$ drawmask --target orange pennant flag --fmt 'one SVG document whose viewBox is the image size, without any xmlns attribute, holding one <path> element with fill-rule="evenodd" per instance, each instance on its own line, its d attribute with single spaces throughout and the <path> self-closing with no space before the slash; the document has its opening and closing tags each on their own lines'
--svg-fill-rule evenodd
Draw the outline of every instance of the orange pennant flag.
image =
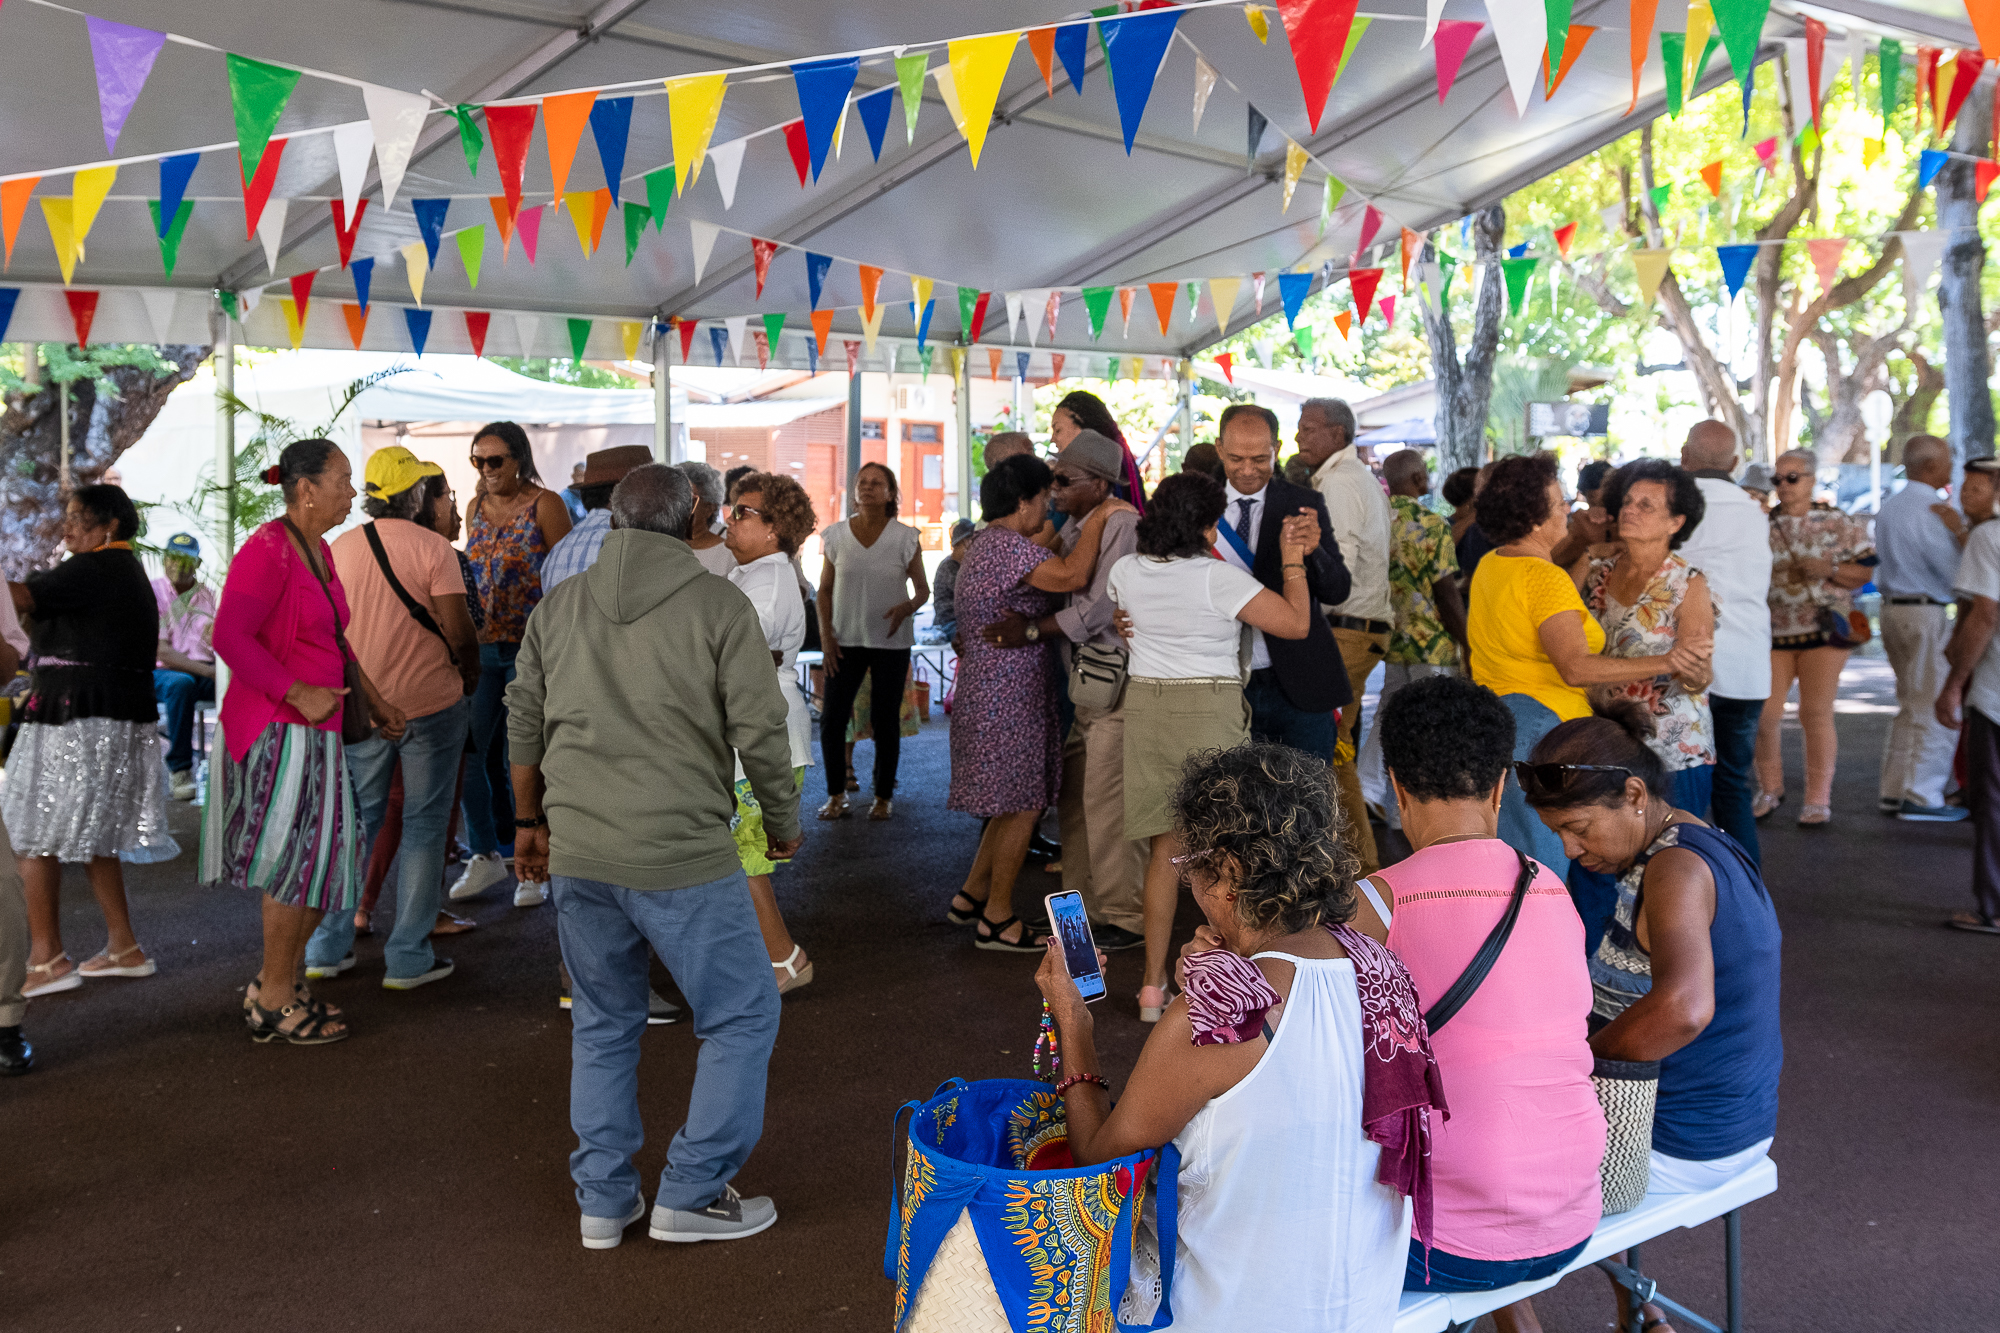
<svg viewBox="0 0 2000 1333">
<path fill-rule="evenodd" d="M 999 372 L 1003 354 L 1002 349 L 991 347 L 987 349 L 989 361 L 989 378 L 997 382 L 999 378 Z"/>
<path fill-rule="evenodd" d="M 1122 331 L 1123 336 L 1129 337 L 1129 324 L 1137 289 L 1131 288 L 1119 288 L 1117 294 L 1123 320 Z"/>
<path fill-rule="evenodd" d="M 612 209 L 611 191 L 607 188 L 601 188 L 593 193 L 593 211 L 591 223 L 590 251 L 593 255 L 600 246 L 602 235 L 609 215 Z"/>
<path fill-rule="evenodd" d="M 554 192 L 558 198 L 566 194 L 566 181 L 584 128 L 597 95 L 595 90 L 544 97 L 542 101 L 543 119 Z"/>
<path fill-rule="evenodd" d="M 1334 321 L 1343 339 L 1349 338 L 1352 323 L 1352 316 L 1350 312 L 1342 311 L 1335 314 Z"/>
<path fill-rule="evenodd" d="M 1658 0 L 1631 0 L 1629 20 L 1631 99 L 1627 114 L 1636 108 L 1642 72 L 1649 49 Z"/>
<path fill-rule="evenodd" d="M 878 286 L 884 270 L 877 266 L 862 265 L 858 267 L 862 302 L 862 311 L 864 323 L 874 321 Z"/>
<path fill-rule="evenodd" d="M 366 307 L 354 304 L 343 304 L 341 307 L 354 349 L 360 351 L 370 311 Z"/>
<path fill-rule="evenodd" d="M 830 334 L 834 311 L 830 308 L 811 311 L 810 320 L 817 347 L 817 352 L 820 357 L 825 357 L 828 338 Z"/>
<path fill-rule="evenodd" d="M 40 177 L 28 177 L 0 183 L 0 232 L 4 232 L 5 262 L 10 267 L 12 251 L 30 198 L 39 181 Z"/>
<path fill-rule="evenodd" d="M 1552 97 L 1560 88 L 1590 38 L 1599 28 L 1591 25 L 1571 24 L 1564 42 L 1562 57 L 1551 82 L 1548 78 L 1547 52 L 1545 47 L 1543 55 L 1543 68 L 1547 99 Z"/>
<path fill-rule="evenodd" d="M 1055 33 L 1055 27 L 1045 27 L 1029 30 L 1025 35 L 1035 61 L 1044 79 L 1046 92 L 1053 95 L 1053 40 Z"/>
<path fill-rule="evenodd" d="M 1157 282 L 1147 284 L 1159 321 L 1161 333 L 1168 333 L 1174 303 L 1179 291 L 1179 284 L 1175 282 Z"/>
<path fill-rule="evenodd" d="M 1410 263 L 1415 254 L 1420 251 L 1423 239 L 1420 234 L 1404 227 L 1401 234 L 1401 260 L 1403 289 L 1408 292 Z"/>
<path fill-rule="evenodd" d="M 1701 178 L 1713 197 L 1720 197 L 1723 166 L 1723 162 L 1718 160 L 1703 166 L 1699 173 Z"/>
<path fill-rule="evenodd" d="M 518 200 L 511 203 L 503 196 L 491 196 L 488 200 L 503 243 L 503 261 L 510 247 L 511 238 L 514 232 L 520 205 Z"/>
</svg>

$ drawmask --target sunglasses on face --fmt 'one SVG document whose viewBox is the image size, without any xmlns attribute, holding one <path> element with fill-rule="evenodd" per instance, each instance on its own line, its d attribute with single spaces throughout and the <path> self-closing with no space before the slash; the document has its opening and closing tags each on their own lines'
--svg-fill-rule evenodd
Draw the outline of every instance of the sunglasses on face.
<svg viewBox="0 0 2000 1333">
<path fill-rule="evenodd" d="M 729 509 L 729 522 L 741 522 L 748 516 L 754 515 L 763 518 L 763 510 L 744 504 L 736 504 Z"/>
<path fill-rule="evenodd" d="M 1773 478 L 1775 482 L 1793 484 L 1808 479 L 1808 475 L 1802 472 L 1792 471 L 1794 472 L 1776 473 Z"/>
<path fill-rule="evenodd" d="M 1060 489 L 1074 485 L 1087 485 L 1093 478 L 1086 476 L 1067 476 L 1060 472 L 1053 472 L 1051 484 L 1052 489 Z"/>
<path fill-rule="evenodd" d="M 482 456 L 474 454 L 470 456 L 470 462 L 477 470 L 499 470 L 512 456 L 504 453 L 499 455 Z"/>
<path fill-rule="evenodd" d="M 1584 773 L 1619 773 L 1629 777 L 1633 776 L 1631 770 L 1623 766 L 1550 763 L 1535 763 L 1522 761 L 1514 763 L 1513 768 L 1525 792 L 1530 795 L 1560 795 L 1574 783 L 1574 775 Z"/>
</svg>

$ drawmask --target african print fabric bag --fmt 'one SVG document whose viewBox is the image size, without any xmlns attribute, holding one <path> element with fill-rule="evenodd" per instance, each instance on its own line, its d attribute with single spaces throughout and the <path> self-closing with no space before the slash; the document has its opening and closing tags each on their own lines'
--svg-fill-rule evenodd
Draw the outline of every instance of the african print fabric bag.
<svg viewBox="0 0 2000 1333">
<path fill-rule="evenodd" d="M 884 1274 L 896 1282 L 895 1333 L 976 1333 L 1029 1330 L 1039 1333 L 1114 1333 L 1170 1327 L 1179 1153 L 1171 1144 L 1084 1168 L 1071 1165 L 1062 1099 L 1038 1080 L 950 1080 L 927 1102 L 908 1102 L 896 1112 L 912 1111 L 900 1181 L 892 1187 L 892 1212 L 884 1259 Z M 1159 1235 L 1158 1313 L 1150 1323 L 1127 1323 L 1116 1314 L 1133 1272 L 1135 1228 L 1150 1183 L 1156 1194 L 1150 1214 Z"/>
</svg>

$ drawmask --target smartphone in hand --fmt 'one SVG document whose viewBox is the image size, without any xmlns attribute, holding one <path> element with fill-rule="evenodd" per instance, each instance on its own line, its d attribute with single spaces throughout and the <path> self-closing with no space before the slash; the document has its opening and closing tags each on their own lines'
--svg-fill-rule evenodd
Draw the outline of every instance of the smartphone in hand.
<svg viewBox="0 0 2000 1333">
<path fill-rule="evenodd" d="M 1045 904 L 1051 926 L 1061 943 L 1066 969 L 1086 1002 L 1104 997 L 1106 989 L 1099 964 L 1097 950 L 1085 907 L 1079 893 L 1064 892 L 1047 895 Z"/>
</svg>

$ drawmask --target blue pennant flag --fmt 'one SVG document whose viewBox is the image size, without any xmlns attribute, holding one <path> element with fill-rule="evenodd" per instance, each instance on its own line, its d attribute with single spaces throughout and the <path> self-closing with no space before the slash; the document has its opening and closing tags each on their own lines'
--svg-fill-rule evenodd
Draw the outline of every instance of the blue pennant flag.
<svg viewBox="0 0 2000 1333">
<path fill-rule="evenodd" d="M 1268 119 L 1252 104 L 1248 107 L 1247 128 L 1247 161 L 1246 170 L 1253 169 L 1259 156 L 1261 144 L 1268 126 Z"/>
<path fill-rule="evenodd" d="M 1524 242 L 1508 249 L 1507 253 L 1510 258 L 1521 258 L 1525 256 L 1528 248 L 1528 243 Z"/>
<path fill-rule="evenodd" d="M 446 216 L 451 202 L 449 198 L 412 199 L 411 204 L 428 256 L 430 268 L 434 270 Z"/>
<path fill-rule="evenodd" d="M 1280 273 L 1278 277 L 1281 299 L 1289 328 L 1294 327 L 1296 317 L 1311 289 L 1315 274 L 1311 271 L 1302 273 Z"/>
<path fill-rule="evenodd" d="M 1017 368 L 1017 379 L 1025 380 L 1029 368 L 1031 353 L 1022 350 L 1016 354 Z"/>
<path fill-rule="evenodd" d="M 1947 152 L 1935 150 L 1923 150 L 1920 157 L 1919 189 L 1928 188 L 1932 181 L 1948 160 Z"/>
<path fill-rule="evenodd" d="M 609 99 L 598 99 L 591 108 L 589 121 L 614 208 L 621 207 L 620 187 L 626 153 L 633 102 L 632 96 Z"/>
<path fill-rule="evenodd" d="M 160 213 L 159 237 L 165 236 L 177 214 L 186 188 L 199 159 L 199 153 L 188 153 L 159 159 Z"/>
<path fill-rule="evenodd" d="M 1735 298 L 1739 292 L 1749 269 L 1759 253 L 1759 246 L 1752 242 L 1717 246 L 1717 252 L 1723 275 L 1731 298 Z"/>
<path fill-rule="evenodd" d="M 415 351 L 419 358 L 423 355 L 430 330 L 433 314 L 432 310 L 405 307 L 403 311 L 409 335 Z"/>
<path fill-rule="evenodd" d="M 810 304 L 808 309 L 816 310 L 820 300 L 823 282 L 829 270 L 832 260 L 831 256 L 807 252 L 805 256 L 809 289 Z"/>
<path fill-rule="evenodd" d="M 1085 72 L 1089 25 L 1081 23 L 1061 25 L 1054 32 L 1053 47 L 1074 90 L 1081 96 Z"/>
<path fill-rule="evenodd" d="M 709 330 L 716 365 L 721 367 L 727 346 L 728 338 L 726 327 L 716 325 L 712 325 Z"/>
<path fill-rule="evenodd" d="M 791 66 L 805 128 L 811 174 L 814 181 L 818 179 L 857 76 L 859 57 L 803 62 Z"/>
<path fill-rule="evenodd" d="M 809 335 L 805 340 L 805 344 L 808 363 L 809 373 L 817 374 L 818 368 L 818 360 L 817 339 Z"/>
<path fill-rule="evenodd" d="M 11 320 L 20 291 L 17 287 L 8 289 L 0 289 L 0 339 L 3 339 Z"/>
<path fill-rule="evenodd" d="M 1156 77 L 1182 11 L 1174 10 L 1139 13 L 1100 26 L 1128 157 Z"/>
<path fill-rule="evenodd" d="M 923 349 L 927 339 L 929 327 L 937 302 L 933 299 L 925 304 L 917 330 L 917 343 L 920 354 Z"/>
<path fill-rule="evenodd" d="M 897 85 L 889 85 L 856 100 L 855 104 L 865 129 L 874 159 L 878 161 Z"/>
<path fill-rule="evenodd" d="M 373 265 L 376 261 L 372 257 L 352 260 L 349 269 L 355 285 L 358 303 L 365 312 L 369 304 Z"/>
<path fill-rule="evenodd" d="M 1470 230 L 1473 219 L 1472 214 L 1467 214 L 1461 220 L 1460 224 L 1461 244 L 1470 245 Z"/>
</svg>

